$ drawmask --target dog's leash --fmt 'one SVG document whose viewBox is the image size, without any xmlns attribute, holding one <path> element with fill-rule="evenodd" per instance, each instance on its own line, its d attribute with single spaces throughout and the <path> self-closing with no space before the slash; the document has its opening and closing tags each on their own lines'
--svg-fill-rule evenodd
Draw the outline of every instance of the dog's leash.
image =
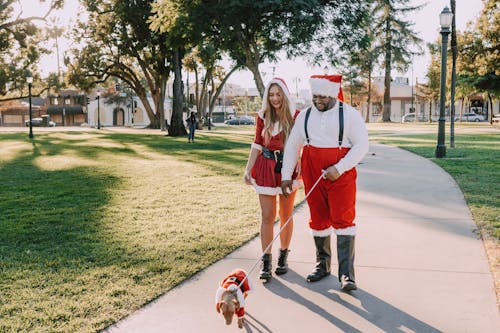
<svg viewBox="0 0 500 333">
<path fill-rule="evenodd" d="M 294 211 L 280 229 L 276 235 L 273 239 L 264 250 L 261 256 L 258 260 L 250 270 L 245 276 L 239 284 L 237 288 L 241 288 L 241 287 L 248 278 L 259 263 L 263 255 L 270 249 L 272 245 L 279 236 L 281 232 L 285 229 L 287 225 L 292 219 L 295 213 L 295 208 Z M 322 170 L 322 172 L 320 176 L 308 192 L 305 197 L 304 200 L 306 200 L 312 192 L 322 179 L 326 179 L 326 175 L 327 171 L 326 170 Z"/>
</svg>

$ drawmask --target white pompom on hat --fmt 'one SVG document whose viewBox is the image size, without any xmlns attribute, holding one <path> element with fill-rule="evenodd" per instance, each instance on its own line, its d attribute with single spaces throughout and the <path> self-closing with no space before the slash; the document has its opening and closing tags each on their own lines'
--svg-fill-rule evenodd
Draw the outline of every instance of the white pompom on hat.
<svg viewBox="0 0 500 333">
<path fill-rule="evenodd" d="M 342 91 L 341 87 L 342 75 L 312 75 L 310 78 L 311 93 L 314 95 L 326 96 L 336 98 L 343 100 Z"/>
<path fill-rule="evenodd" d="M 276 77 L 267 83 L 265 90 L 262 100 L 262 105 L 261 109 L 258 113 L 260 118 L 264 119 L 264 115 L 266 108 L 267 110 L 268 102 L 269 90 L 272 84 L 277 84 L 282 90 L 287 100 L 291 115 L 295 115 L 296 109 L 295 103 L 284 80 L 281 78 Z"/>
</svg>

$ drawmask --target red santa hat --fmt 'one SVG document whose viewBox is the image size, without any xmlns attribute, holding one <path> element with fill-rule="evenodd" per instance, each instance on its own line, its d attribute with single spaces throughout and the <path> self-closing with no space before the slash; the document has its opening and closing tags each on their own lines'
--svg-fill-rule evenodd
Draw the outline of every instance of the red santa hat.
<svg viewBox="0 0 500 333">
<path fill-rule="evenodd" d="M 296 113 L 296 108 L 295 103 L 285 82 L 282 78 L 275 77 L 267 83 L 265 90 L 262 100 L 262 105 L 261 110 L 257 114 L 262 118 L 264 118 L 264 113 L 267 108 L 268 104 L 268 100 L 269 90 L 272 84 L 278 85 L 282 90 L 288 102 L 289 109 L 292 116 Z"/>
<path fill-rule="evenodd" d="M 310 78 L 311 93 L 314 95 L 333 97 L 343 101 L 343 96 L 341 86 L 342 75 L 312 75 Z"/>
</svg>

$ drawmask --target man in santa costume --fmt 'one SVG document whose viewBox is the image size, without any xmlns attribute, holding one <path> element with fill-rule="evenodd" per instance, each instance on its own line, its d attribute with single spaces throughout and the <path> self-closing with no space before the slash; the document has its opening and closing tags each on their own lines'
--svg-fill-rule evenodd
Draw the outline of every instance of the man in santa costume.
<svg viewBox="0 0 500 333">
<path fill-rule="evenodd" d="M 330 274 L 331 258 L 330 237 L 333 232 L 337 235 L 338 276 L 342 290 L 347 291 L 358 289 L 355 282 L 354 263 L 356 226 L 354 222 L 356 197 L 356 166 L 367 153 L 369 145 L 367 129 L 359 112 L 349 105 L 342 102 L 341 75 L 313 75 L 310 79 L 313 106 L 303 111 L 298 115 L 285 147 L 282 172 L 282 191 L 287 194 L 291 187 L 291 178 L 301 147 L 303 147 L 301 161 L 302 175 L 306 194 L 310 190 L 323 173 L 323 177 L 307 199 L 311 216 L 309 224 L 316 248 L 316 266 L 313 272 L 306 277 L 309 282 L 319 281 Z"/>
</svg>

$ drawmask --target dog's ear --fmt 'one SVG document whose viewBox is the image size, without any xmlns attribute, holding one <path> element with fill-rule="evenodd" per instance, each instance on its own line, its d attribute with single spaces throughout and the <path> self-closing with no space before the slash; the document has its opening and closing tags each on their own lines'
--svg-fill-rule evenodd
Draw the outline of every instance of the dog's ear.
<svg viewBox="0 0 500 333">
<path fill-rule="evenodd" d="M 219 314 L 220 313 L 220 309 L 222 301 L 220 303 L 219 301 L 216 305 L 216 310 Z"/>
</svg>

